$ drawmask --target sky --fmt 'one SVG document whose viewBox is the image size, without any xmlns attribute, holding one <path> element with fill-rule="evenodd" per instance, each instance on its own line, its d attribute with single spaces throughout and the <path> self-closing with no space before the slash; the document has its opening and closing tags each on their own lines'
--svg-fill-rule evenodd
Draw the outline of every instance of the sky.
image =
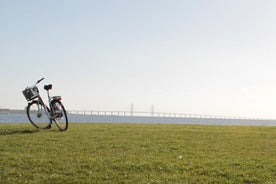
<svg viewBox="0 0 276 184">
<path fill-rule="evenodd" d="M 272 0 L 155 0 L 46 0 L 0 0 L 0 82 L 1 86 L 0 95 L 0 108 L 23 109 L 27 103 L 21 91 L 26 87 L 32 85 L 39 79 L 45 76 L 45 80 L 38 85 L 41 94 L 46 98 L 43 85 L 53 83 L 52 95 L 61 95 L 65 106 L 69 110 L 108 110 L 129 111 L 132 103 L 135 111 L 150 111 L 153 105 L 155 112 L 174 112 L 196 114 L 225 115 L 248 117 L 269 118 L 276 118 L 276 10 L 276 1 Z"/>
</svg>

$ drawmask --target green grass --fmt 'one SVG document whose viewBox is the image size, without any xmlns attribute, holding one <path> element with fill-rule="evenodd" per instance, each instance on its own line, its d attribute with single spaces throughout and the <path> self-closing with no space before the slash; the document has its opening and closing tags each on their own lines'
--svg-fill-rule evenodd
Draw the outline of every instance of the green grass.
<svg viewBox="0 0 276 184">
<path fill-rule="evenodd" d="M 276 127 L 246 126 L 215 126 L 181 125 L 113 124 L 70 124 L 68 131 L 60 132 L 55 128 L 51 130 L 37 130 L 29 124 L 0 124 L 0 183 L 120 183 L 263 183 L 276 183 Z"/>
</svg>

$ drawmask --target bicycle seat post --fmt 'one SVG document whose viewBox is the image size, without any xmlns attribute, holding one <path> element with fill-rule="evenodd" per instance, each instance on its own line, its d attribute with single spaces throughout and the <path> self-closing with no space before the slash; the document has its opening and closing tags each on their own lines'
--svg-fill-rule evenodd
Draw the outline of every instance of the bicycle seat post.
<svg viewBox="0 0 276 184">
<path fill-rule="evenodd" d="M 45 85 L 44 88 L 47 92 L 49 102 L 50 104 L 50 97 L 49 90 L 52 89 L 52 84 L 48 84 L 50 85 Z"/>
</svg>

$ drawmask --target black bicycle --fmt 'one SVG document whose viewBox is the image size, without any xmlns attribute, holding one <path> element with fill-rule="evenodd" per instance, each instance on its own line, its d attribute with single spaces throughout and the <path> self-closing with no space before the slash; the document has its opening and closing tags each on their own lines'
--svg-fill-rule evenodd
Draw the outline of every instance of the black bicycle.
<svg viewBox="0 0 276 184">
<path fill-rule="evenodd" d="M 39 91 L 37 85 L 40 82 L 45 79 L 43 78 L 36 82 L 34 86 L 30 87 L 28 87 L 24 90 L 22 92 L 28 102 L 28 107 L 27 105 L 26 111 L 28 118 L 33 125 L 37 128 L 49 129 L 51 126 L 52 122 L 56 122 L 55 123 L 60 131 L 64 131 L 67 130 L 68 126 L 68 120 L 66 111 L 64 106 L 61 101 L 61 96 L 50 96 L 49 92 L 52 88 L 52 84 L 46 85 L 45 84 L 44 88 L 47 92 L 49 105 L 48 107 L 43 101 L 39 93 Z"/>
</svg>

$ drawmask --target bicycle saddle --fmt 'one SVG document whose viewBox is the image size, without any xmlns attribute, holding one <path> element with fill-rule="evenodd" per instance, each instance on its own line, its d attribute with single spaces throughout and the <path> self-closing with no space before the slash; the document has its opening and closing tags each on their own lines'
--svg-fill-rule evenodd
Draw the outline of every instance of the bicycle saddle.
<svg viewBox="0 0 276 184">
<path fill-rule="evenodd" d="M 46 85 L 45 84 L 44 89 L 48 91 L 48 90 L 52 89 L 52 84 L 48 84 L 50 85 Z"/>
</svg>

